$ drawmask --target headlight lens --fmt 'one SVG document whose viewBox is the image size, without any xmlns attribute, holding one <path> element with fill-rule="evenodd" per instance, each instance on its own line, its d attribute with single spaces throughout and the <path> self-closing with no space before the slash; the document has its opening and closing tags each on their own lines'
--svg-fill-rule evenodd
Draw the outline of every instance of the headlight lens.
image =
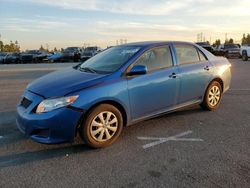
<svg viewBox="0 0 250 188">
<path fill-rule="evenodd" d="M 41 102 L 38 106 L 36 110 L 36 114 L 37 112 L 38 114 L 48 112 L 62 107 L 67 106 L 75 102 L 79 96 L 77 95 L 75 96 L 64 97 L 52 99 L 47 99 Z"/>
</svg>

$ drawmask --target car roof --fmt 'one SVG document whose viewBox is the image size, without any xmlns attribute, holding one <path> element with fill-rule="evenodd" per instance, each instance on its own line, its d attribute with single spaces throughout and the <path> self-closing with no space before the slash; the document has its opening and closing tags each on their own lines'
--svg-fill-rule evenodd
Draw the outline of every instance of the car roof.
<svg viewBox="0 0 250 188">
<path fill-rule="evenodd" d="M 195 44 L 191 42 L 177 41 L 145 41 L 143 42 L 139 42 L 129 43 L 121 45 L 119 46 L 132 46 L 147 47 L 152 47 L 157 46 L 171 44 L 169 43 L 178 44 L 188 44 L 195 45 Z"/>
</svg>

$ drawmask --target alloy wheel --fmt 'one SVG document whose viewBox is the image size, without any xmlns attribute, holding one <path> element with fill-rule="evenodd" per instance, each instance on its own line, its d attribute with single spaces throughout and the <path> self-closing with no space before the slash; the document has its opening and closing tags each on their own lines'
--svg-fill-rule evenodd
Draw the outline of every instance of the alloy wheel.
<svg viewBox="0 0 250 188">
<path fill-rule="evenodd" d="M 118 120 L 114 113 L 113 113 L 109 111 L 105 111 L 100 113 L 92 120 L 90 128 L 90 133 L 93 139 L 99 142 L 103 142 L 111 139 L 115 134 L 118 128 Z"/>
<path fill-rule="evenodd" d="M 221 95 L 221 92 L 219 87 L 217 86 L 213 86 L 210 90 L 208 96 L 208 101 L 210 105 L 214 107 L 215 106 L 219 103 Z"/>
</svg>

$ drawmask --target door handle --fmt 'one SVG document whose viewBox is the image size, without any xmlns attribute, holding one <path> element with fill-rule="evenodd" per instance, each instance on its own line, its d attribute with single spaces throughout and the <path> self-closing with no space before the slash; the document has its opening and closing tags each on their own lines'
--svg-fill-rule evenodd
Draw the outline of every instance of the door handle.
<svg viewBox="0 0 250 188">
<path fill-rule="evenodd" d="M 209 66 L 205 66 L 204 69 L 205 70 L 209 71 L 210 70 Z"/>
<path fill-rule="evenodd" d="M 172 74 L 168 76 L 171 78 L 176 78 L 177 77 L 176 73 L 172 73 Z"/>
</svg>

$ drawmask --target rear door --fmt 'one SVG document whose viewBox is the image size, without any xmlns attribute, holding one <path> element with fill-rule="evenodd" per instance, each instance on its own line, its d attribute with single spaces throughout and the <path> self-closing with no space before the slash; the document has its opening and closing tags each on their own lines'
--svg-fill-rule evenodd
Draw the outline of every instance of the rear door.
<svg viewBox="0 0 250 188">
<path fill-rule="evenodd" d="M 142 55 L 133 65 L 142 65 L 146 66 L 148 70 L 147 74 L 130 77 L 127 78 L 129 95 L 130 101 L 131 115 L 134 120 L 149 115 L 156 114 L 172 106 L 176 103 L 177 95 L 177 88 L 179 83 L 179 79 L 180 78 L 176 77 L 177 73 L 177 67 L 174 67 L 173 64 L 172 55 L 169 46 L 164 46 L 150 49 Z"/>
<path fill-rule="evenodd" d="M 190 44 L 176 44 L 174 45 L 175 49 L 178 63 L 180 80 L 180 91 L 178 100 L 178 104 L 194 101 L 202 99 L 211 76 L 210 72 L 211 66 L 207 58 L 197 47 Z"/>
</svg>

